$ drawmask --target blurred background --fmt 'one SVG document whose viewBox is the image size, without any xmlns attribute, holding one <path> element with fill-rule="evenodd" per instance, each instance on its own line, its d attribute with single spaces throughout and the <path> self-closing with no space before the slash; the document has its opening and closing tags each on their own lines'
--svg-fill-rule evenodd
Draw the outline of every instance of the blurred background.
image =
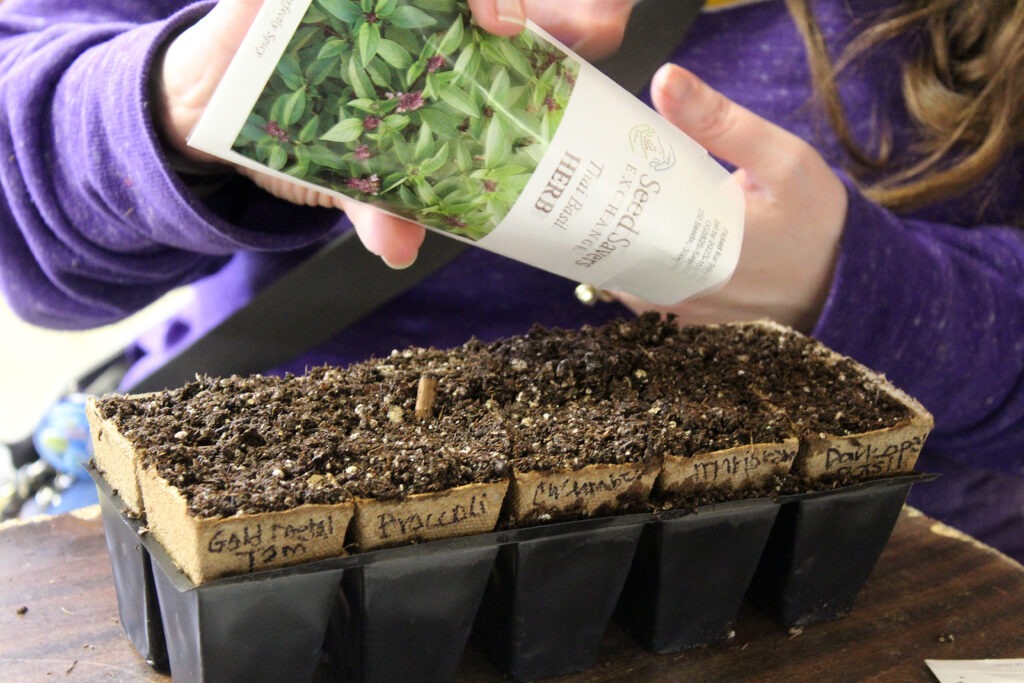
<svg viewBox="0 0 1024 683">
<path fill-rule="evenodd" d="M 20 482 L 23 488 L 30 477 L 53 479 L 52 470 L 18 471 L 16 465 L 33 439 L 39 444 L 40 426 L 56 404 L 77 379 L 116 354 L 143 332 L 151 328 L 187 303 L 193 295 L 191 288 L 184 288 L 173 292 L 139 313 L 116 324 L 85 331 L 54 331 L 33 326 L 19 320 L 0 296 L 0 395 L 0 499 L 10 495 Z M 66 499 L 62 507 L 59 495 L 56 501 L 45 491 L 35 505 L 24 505 L 23 515 L 42 512 L 58 512 L 74 502 Z"/>
</svg>

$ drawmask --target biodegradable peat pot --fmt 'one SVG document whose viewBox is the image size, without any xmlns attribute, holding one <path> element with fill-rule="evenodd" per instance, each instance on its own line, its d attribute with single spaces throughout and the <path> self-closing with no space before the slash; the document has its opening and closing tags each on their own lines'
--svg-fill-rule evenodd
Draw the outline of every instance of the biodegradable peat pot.
<svg viewBox="0 0 1024 683">
<path fill-rule="evenodd" d="M 129 515 L 136 518 L 144 517 L 142 496 L 138 481 L 139 454 L 135 445 L 121 433 L 114 421 L 103 417 L 99 412 L 96 397 L 88 397 L 86 405 L 86 413 L 90 428 L 90 433 L 93 445 L 95 469 L 101 474 L 113 493 L 122 501 Z"/>
<path fill-rule="evenodd" d="M 495 665 L 515 680 L 530 680 L 584 670 L 594 663 L 604 633 L 629 570 L 647 515 L 632 515 L 561 523 L 509 532 L 508 541 L 499 550 L 473 630 L 473 640 Z"/>
<path fill-rule="evenodd" d="M 356 500 L 355 513 L 351 523 L 350 539 L 361 551 L 482 533 L 493 531 L 497 523 L 509 482 L 505 481 L 492 483 L 470 484 L 437 493 L 413 494 L 401 500 L 377 500 L 360 498 Z"/>
<path fill-rule="evenodd" d="M 850 379 L 850 384 L 859 384 L 864 395 L 874 392 L 880 397 L 885 397 L 891 405 L 900 407 L 905 411 L 905 415 L 880 428 L 852 433 L 831 432 L 823 428 L 803 430 L 799 450 L 792 471 L 808 480 L 865 480 L 909 474 L 913 472 L 919 455 L 934 424 L 933 417 L 920 403 L 890 383 L 880 374 L 830 351 L 823 351 L 827 362 L 837 364 L 843 363 L 859 376 Z"/>
<path fill-rule="evenodd" d="M 751 499 L 703 507 L 694 512 L 676 511 L 658 514 L 656 519 L 646 524 L 615 614 L 616 620 L 628 634 L 648 650 L 658 653 L 670 653 L 684 648 L 714 643 L 728 639 L 779 509 L 779 504 L 770 499 Z"/>
<path fill-rule="evenodd" d="M 490 535 L 473 539 L 435 542 L 421 546 L 391 549 L 360 556 L 361 564 L 347 570 L 337 593 L 325 647 L 331 667 L 349 681 L 454 681 L 498 548 Z"/>
<path fill-rule="evenodd" d="M 190 512 L 187 500 L 177 487 L 171 485 L 152 468 L 146 468 L 141 472 L 140 481 L 145 503 L 147 525 L 151 533 L 164 547 L 173 561 L 194 583 L 199 584 L 228 575 L 241 574 L 304 563 L 345 554 L 345 538 L 354 508 L 353 501 L 332 505 L 307 504 L 289 510 L 209 518 L 197 517 Z"/>
<path fill-rule="evenodd" d="M 782 505 L 748 592 L 750 601 L 785 626 L 804 626 L 845 616 L 853 609 L 856 599 L 888 540 L 912 484 L 930 478 L 925 475 L 909 475 L 855 484 L 830 491 L 790 496 Z"/>
<path fill-rule="evenodd" d="M 152 565 L 148 551 L 140 540 L 139 532 L 142 526 L 138 521 L 128 516 L 129 510 L 124 502 L 117 498 L 103 479 L 95 471 L 90 469 L 98 490 L 98 496 L 108 552 L 111 562 L 120 622 L 127 636 L 142 657 L 158 671 L 168 671 L 168 655 L 159 608 Z"/>
<path fill-rule="evenodd" d="M 528 524 L 543 521 L 590 517 L 603 512 L 634 509 L 647 501 L 660 470 L 660 460 L 650 460 L 646 462 L 619 464 L 591 464 L 579 468 L 542 471 L 520 471 L 513 466 L 513 478 L 508 494 L 504 514 L 510 524 Z"/>
<path fill-rule="evenodd" d="M 242 455 L 249 446 L 237 439 L 221 442 L 186 443 L 185 435 L 201 431 L 193 425 L 181 423 L 181 414 L 206 415 L 222 401 L 208 389 L 219 385 L 217 381 L 196 381 L 187 392 L 207 395 L 209 401 L 191 406 L 184 390 L 87 402 L 97 471 L 125 503 L 128 513 L 145 521 L 145 530 L 156 538 L 174 562 L 196 585 L 224 576 L 288 566 L 344 554 L 345 539 L 355 504 L 343 490 L 331 503 L 296 504 L 288 508 L 248 514 L 195 511 L 196 486 L 205 484 L 203 476 L 223 481 L 234 477 L 237 490 L 259 491 L 268 484 L 229 459 Z M 239 439 L 262 442 L 254 427 L 245 427 Z M 218 491 L 214 497 L 206 493 L 206 499 L 231 500 L 232 491 Z"/>
<path fill-rule="evenodd" d="M 889 477 L 912 473 L 923 445 L 933 426 L 933 417 L 920 403 L 892 384 L 882 375 L 810 338 L 771 321 L 721 326 L 723 348 L 715 358 L 726 373 L 744 373 L 749 379 L 748 392 L 758 397 L 770 408 L 782 411 L 792 423 L 800 439 L 800 446 L 791 471 L 807 480 L 850 481 Z"/>
<path fill-rule="evenodd" d="M 713 495 L 728 501 L 736 492 L 766 490 L 789 472 L 799 449 L 799 441 L 795 436 L 776 443 L 756 443 L 690 455 L 666 455 L 662 469 L 655 486 L 655 495 L 663 499 L 676 500 Z"/>
<path fill-rule="evenodd" d="M 332 601 L 341 579 L 342 567 L 336 559 L 332 565 L 305 564 L 301 569 L 286 569 L 197 584 L 185 575 L 147 526 L 130 516 L 132 511 L 116 496 L 102 474 L 92 472 L 97 485 L 122 623 L 129 637 L 142 656 L 157 669 L 170 671 L 175 681 L 232 682 L 310 680 L 319 661 Z"/>
<path fill-rule="evenodd" d="M 807 433 L 802 436 L 798 454 L 792 470 L 809 480 L 854 479 L 864 480 L 912 473 L 924 443 L 933 426 L 933 419 L 918 402 L 890 385 L 880 383 L 880 391 L 884 391 L 907 407 L 909 413 L 907 417 L 890 427 L 854 434 Z"/>
<path fill-rule="evenodd" d="M 650 494 L 661 469 L 663 428 L 652 426 L 647 404 L 630 395 L 599 400 L 561 400 L 548 404 L 538 397 L 515 399 L 501 423 L 509 435 L 511 480 L 499 527 L 521 527 L 543 522 L 565 521 L 612 514 L 630 513 L 646 510 Z"/>
</svg>

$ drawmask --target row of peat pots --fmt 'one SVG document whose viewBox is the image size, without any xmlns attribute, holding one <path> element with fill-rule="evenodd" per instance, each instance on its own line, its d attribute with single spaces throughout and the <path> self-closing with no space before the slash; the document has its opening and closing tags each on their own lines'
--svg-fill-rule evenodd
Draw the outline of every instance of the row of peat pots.
<svg viewBox="0 0 1024 683">
<path fill-rule="evenodd" d="M 124 515 L 119 499 L 99 481 L 100 497 L 122 624 L 139 653 L 158 669 L 170 671 L 174 681 L 307 681 L 324 676 L 355 681 L 455 680 L 468 642 L 479 648 L 501 673 L 522 681 L 582 671 L 594 664 L 607 625 L 613 619 L 643 647 L 658 654 L 723 641 L 733 632 L 742 602 L 748 600 L 784 626 L 805 626 L 848 614 L 890 535 L 911 486 L 927 476 L 909 475 L 775 500 L 753 499 L 708 506 L 694 512 L 617 516 L 548 525 L 383 550 L 193 585 L 170 562 L 160 545 L 140 532 L 140 524 Z"/>
</svg>

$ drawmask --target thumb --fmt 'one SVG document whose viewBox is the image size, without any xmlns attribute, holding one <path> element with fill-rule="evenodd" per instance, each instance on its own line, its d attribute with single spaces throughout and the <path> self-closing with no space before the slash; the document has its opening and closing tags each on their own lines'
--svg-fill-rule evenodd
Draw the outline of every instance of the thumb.
<svg viewBox="0 0 1024 683">
<path fill-rule="evenodd" d="M 217 48 L 229 55 L 233 55 L 240 45 L 245 35 L 263 4 L 263 0 L 220 0 L 217 4 L 213 7 L 203 23 L 207 33 L 206 37 L 212 41 Z"/>
<path fill-rule="evenodd" d="M 667 64 L 659 69 L 652 80 L 651 89 L 652 100 L 659 113 L 715 156 L 743 169 L 752 176 L 773 177 L 772 171 L 780 159 L 779 150 L 793 143 L 797 139 L 792 134 L 737 104 L 709 86 L 688 70 L 673 64 Z"/>
<path fill-rule="evenodd" d="M 263 3 L 263 0 L 220 0 L 208 14 L 173 39 L 159 55 L 154 71 L 155 116 L 159 130 L 165 141 L 180 154 L 198 160 L 213 161 L 213 157 L 188 147 L 186 138 L 205 108 Z"/>
</svg>

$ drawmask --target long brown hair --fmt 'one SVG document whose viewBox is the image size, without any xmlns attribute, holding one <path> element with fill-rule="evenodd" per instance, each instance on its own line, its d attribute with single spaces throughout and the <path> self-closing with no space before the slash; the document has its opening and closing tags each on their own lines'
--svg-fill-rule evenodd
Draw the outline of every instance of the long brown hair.
<svg viewBox="0 0 1024 683">
<path fill-rule="evenodd" d="M 785 0 L 806 45 L 813 82 L 828 121 L 853 162 L 850 170 L 856 178 L 872 177 L 863 188 L 867 196 L 892 209 L 911 209 L 959 194 L 978 185 L 989 176 L 1012 147 L 1024 142 L 1024 3 L 1013 0 L 907 0 L 859 33 L 833 64 L 813 14 L 810 0 Z M 902 68 L 902 87 L 906 108 L 917 127 L 913 159 L 896 159 L 882 129 L 869 152 L 854 140 L 839 98 L 837 77 L 841 70 L 870 48 L 903 35 L 913 35 L 916 50 Z"/>
</svg>

